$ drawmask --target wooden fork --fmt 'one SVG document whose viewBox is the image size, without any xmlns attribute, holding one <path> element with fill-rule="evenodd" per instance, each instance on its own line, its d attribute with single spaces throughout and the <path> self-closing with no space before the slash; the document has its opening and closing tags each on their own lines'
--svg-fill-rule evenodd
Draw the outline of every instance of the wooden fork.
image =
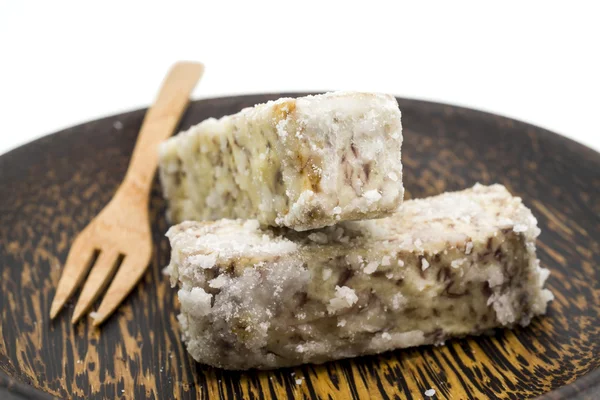
<svg viewBox="0 0 600 400">
<path fill-rule="evenodd" d="M 67 258 L 50 311 L 50 317 L 54 318 L 83 280 L 92 263 L 95 253 L 97 257 L 79 298 L 71 321 L 75 324 L 90 307 L 106 287 L 110 277 L 121 260 L 120 267 L 94 316 L 94 326 L 99 325 L 109 317 L 137 283 L 149 265 L 152 251 L 152 242 L 149 218 L 149 195 L 158 160 L 157 146 L 162 141 L 171 136 L 188 104 L 191 92 L 202 75 L 204 68 L 202 64 L 191 62 L 179 62 L 174 65 L 166 77 L 155 102 L 146 115 L 139 133 L 125 178 L 110 202 L 84 229 L 74 240 Z"/>
</svg>

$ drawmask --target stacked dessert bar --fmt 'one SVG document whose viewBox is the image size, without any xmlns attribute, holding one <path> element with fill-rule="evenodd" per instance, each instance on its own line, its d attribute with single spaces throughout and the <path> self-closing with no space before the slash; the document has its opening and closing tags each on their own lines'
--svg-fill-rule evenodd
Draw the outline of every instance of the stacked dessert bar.
<svg viewBox="0 0 600 400">
<path fill-rule="evenodd" d="M 539 266 L 534 245 L 540 229 L 529 209 L 501 185 L 481 186 L 428 198 L 403 202 L 401 151 L 402 137 L 401 114 L 394 96 L 365 93 L 338 92 L 295 99 L 285 98 L 248 108 L 232 116 L 207 120 L 165 142 L 160 149 L 160 176 L 168 206 L 168 217 L 175 225 L 167 233 L 173 250 L 168 270 L 173 286 L 179 286 L 181 332 L 191 355 L 199 362 L 227 369 L 272 368 L 320 362 L 426 344 L 441 344 L 448 338 L 478 334 L 500 326 L 527 325 L 534 316 L 544 314 L 552 294 L 543 286 L 549 272 Z"/>
</svg>

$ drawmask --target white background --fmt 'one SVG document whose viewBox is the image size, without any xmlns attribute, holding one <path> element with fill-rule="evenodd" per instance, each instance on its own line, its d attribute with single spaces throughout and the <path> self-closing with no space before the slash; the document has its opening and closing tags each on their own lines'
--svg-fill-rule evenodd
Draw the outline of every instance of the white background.
<svg viewBox="0 0 600 400">
<path fill-rule="evenodd" d="M 0 153 L 57 130 L 92 119 L 148 105 L 153 99 L 161 80 L 171 63 L 180 58 L 205 62 L 206 72 L 192 97 L 199 98 L 245 93 L 339 89 L 389 92 L 399 96 L 439 101 L 490 111 L 539 125 L 600 150 L 600 99 L 600 16 L 598 2 L 495 2 L 436 2 L 360 1 L 303 1 L 187 2 L 167 1 L 154 5 L 149 2 L 78 2 L 42 1 L 0 1 Z"/>
</svg>

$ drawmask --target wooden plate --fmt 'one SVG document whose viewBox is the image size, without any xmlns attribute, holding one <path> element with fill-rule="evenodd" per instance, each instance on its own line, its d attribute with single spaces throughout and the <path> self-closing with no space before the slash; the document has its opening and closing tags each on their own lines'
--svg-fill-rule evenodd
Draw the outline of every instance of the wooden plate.
<svg viewBox="0 0 600 400">
<path fill-rule="evenodd" d="M 37 399 L 50 395 L 65 398 L 283 398 L 336 399 L 359 398 L 423 398 L 427 388 L 436 389 L 435 398 L 498 398 L 517 399 L 541 396 L 546 399 L 579 398 L 600 398 L 600 154 L 558 135 L 514 120 L 462 108 L 399 98 L 405 129 L 403 156 L 407 197 L 421 197 L 469 187 L 476 182 L 504 184 L 533 210 L 542 229 L 538 253 L 543 265 L 553 271 L 547 285 L 556 295 L 547 316 L 535 320 L 528 328 L 499 332 L 494 336 L 449 341 L 446 346 L 417 348 L 338 362 L 265 372 L 227 372 L 196 364 L 185 352 L 176 321 L 175 292 L 161 273 L 169 258 L 169 246 L 163 235 L 167 229 L 159 186 L 156 182 L 151 199 L 155 248 L 151 267 L 129 299 L 100 330 L 92 329 L 88 320 L 72 327 L 69 307 L 54 321 L 49 321 L 49 308 L 71 240 L 110 199 L 123 176 L 145 111 L 140 110 L 88 123 L 43 138 L 0 157 L 0 318 L 0 386 L 9 386 L 11 395 Z M 180 125 L 184 129 L 206 118 L 234 113 L 243 107 L 281 97 L 282 93 L 205 100 L 193 102 Z"/>
</svg>

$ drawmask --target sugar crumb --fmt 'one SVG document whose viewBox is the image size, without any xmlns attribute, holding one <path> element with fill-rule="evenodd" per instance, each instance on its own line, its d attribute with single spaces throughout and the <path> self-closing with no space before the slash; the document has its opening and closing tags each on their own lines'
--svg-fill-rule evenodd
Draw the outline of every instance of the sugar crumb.
<svg viewBox="0 0 600 400">
<path fill-rule="evenodd" d="M 249 230 L 258 230 L 260 227 L 260 223 L 257 221 L 259 220 L 247 220 L 243 225 L 244 229 Z"/>
<path fill-rule="evenodd" d="M 217 256 L 214 252 L 210 254 L 198 254 L 190 256 L 187 260 L 191 265 L 198 266 L 203 269 L 209 269 L 215 266 L 217 260 Z"/>
<path fill-rule="evenodd" d="M 420 240 L 422 239 L 417 238 L 414 242 L 415 247 L 419 250 L 423 250 L 422 244 L 424 243 Z"/>
<path fill-rule="evenodd" d="M 366 274 L 370 274 L 374 273 L 377 269 L 379 265 L 380 264 L 376 261 L 371 261 L 373 262 L 369 262 L 363 270 L 364 273 Z"/>
<path fill-rule="evenodd" d="M 92 319 L 96 320 L 100 318 L 100 314 L 99 313 L 94 311 L 94 312 L 89 313 L 89 315 Z"/>
<path fill-rule="evenodd" d="M 513 228 L 513 231 L 516 233 L 526 232 L 528 229 L 527 225 L 523 224 L 515 224 Z"/>
<path fill-rule="evenodd" d="M 373 189 L 375 190 L 370 190 L 364 193 L 363 196 L 367 201 L 370 204 L 376 202 L 381 199 L 382 196 L 377 190 Z"/>
<path fill-rule="evenodd" d="M 465 250 L 465 254 L 467 254 L 467 255 L 471 253 L 473 248 L 473 241 L 472 243 L 471 241 L 467 243 L 466 246 Z"/>
<path fill-rule="evenodd" d="M 394 310 L 398 310 L 406 305 L 407 301 L 405 297 L 401 294 L 400 293 L 396 293 L 392 298 L 392 307 Z"/>
<path fill-rule="evenodd" d="M 433 388 L 429 389 L 424 392 L 425 396 L 429 397 L 433 397 L 434 396 L 436 392 Z"/>
<path fill-rule="evenodd" d="M 209 285 L 211 288 L 215 288 L 217 289 L 221 288 L 226 284 L 228 279 L 226 275 L 219 275 L 219 276 L 209 281 Z"/>
<path fill-rule="evenodd" d="M 308 238 L 312 241 L 319 244 L 326 244 L 328 243 L 328 239 L 327 234 L 326 234 L 322 232 L 314 232 L 310 234 L 309 233 Z"/>
<path fill-rule="evenodd" d="M 451 267 L 454 268 L 458 268 L 462 265 L 463 265 L 465 261 L 467 261 L 466 257 L 461 259 L 457 259 L 452 261 L 451 263 Z"/>
<path fill-rule="evenodd" d="M 503 217 L 498 220 L 498 226 L 501 228 L 509 227 L 514 225 L 514 223 L 511 219 Z"/>
</svg>

